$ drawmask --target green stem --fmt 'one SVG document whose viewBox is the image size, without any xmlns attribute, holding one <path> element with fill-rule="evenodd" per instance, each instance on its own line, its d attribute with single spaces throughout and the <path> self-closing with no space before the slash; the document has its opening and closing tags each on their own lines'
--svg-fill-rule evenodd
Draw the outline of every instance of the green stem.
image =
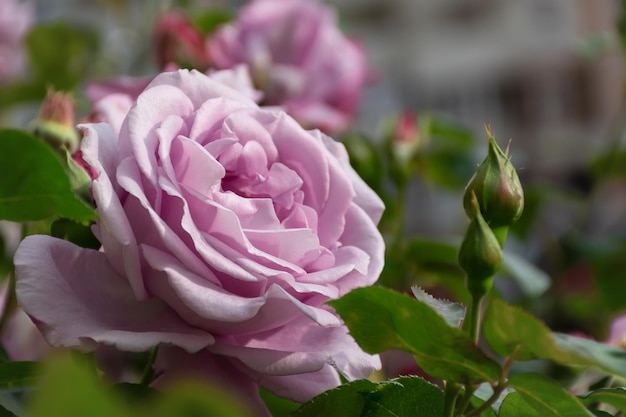
<svg viewBox="0 0 626 417">
<path fill-rule="evenodd" d="M 458 415 L 464 415 L 464 414 L 468 407 L 475 392 L 477 387 L 471 386 L 466 386 L 466 389 L 464 394 L 457 408 L 458 412 Z"/>
<path fill-rule="evenodd" d="M 454 417 L 455 413 L 456 401 L 459 393 L 460 387 L 459 385 L 451 381 L 447 381 L 445 389 L 445 397 L 443 417 Z"/>
<path fill-rule="evenodd" d="M 507 236 L 509 227 L 507 226 L 501 226 L 503 227 L 492 228 L 492 230 L 497 239 L 499 243 L 501 248 L 504 248 L 504 246 Z"/>
<path fill-rule="evenodd" d="M 469 321 L 468 334 L 473 342 L 477 344 L 479 339 L 480 321 L 480 316 L 481 304 L 483 297 L 481 296 L 473 296 L 469 311 L 468 313 L 469 317 Z"/>
<path fill-rule="evenodd" d="M 481 413 L 491 407 L 491 405 L 497 401 L 499 397 L 506 387 L 506 381 L 512 365 L 514 362 L 516 357 L 521 349 L 521 346 L 517 346 L 513 353 L 507 358 L 502 368 L 501 374 L 499 379 L 493 388 L 494 391 L 490 398 L 486 400 L 483 404 L 465 415 L 465 417 L 477 417 L 481 415 Z"/>
<path fill-rule="evenodd" d="M 156 359 L 158 351 L 158 346 L 154 346 L 149 352 L 149 356 L 144 368 L 140 382 L 140 385 L 147 386 L 154 380 L 154 372 L 153 365 Z"/>
</svg>

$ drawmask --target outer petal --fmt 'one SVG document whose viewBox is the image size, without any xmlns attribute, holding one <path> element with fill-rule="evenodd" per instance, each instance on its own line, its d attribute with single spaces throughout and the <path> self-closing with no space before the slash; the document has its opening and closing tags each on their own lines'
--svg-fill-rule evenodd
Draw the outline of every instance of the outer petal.
<svg viewBox="0 0 626 417">
<path fill-rule="evenodd" d="M 161 343 L 179 346 L 193 353 L 214 342 L 212 336 L 185 323 L 160 300 L 137 301 L 129 284 L 110 265 L 104 253 L 81 248 L 68 242 L 47 236 L 35 235 L 26 238 L 19 247 L 15 259 L 17 301 L 38 326 L 48 341 L 55 346 L 69 346 L 90 349 L 97 343 L 110 344 L 127 351 L 142 351 Z"/>
</svg>

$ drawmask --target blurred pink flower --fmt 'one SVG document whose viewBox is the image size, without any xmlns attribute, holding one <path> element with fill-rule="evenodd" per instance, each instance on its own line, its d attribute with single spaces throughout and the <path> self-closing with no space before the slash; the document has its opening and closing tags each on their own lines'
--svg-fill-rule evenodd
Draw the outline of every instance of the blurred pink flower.
<svg viewBox="0 0 626 417">
<path fill-rule="evenodd" d="M 33 5 L 29 2 L 25 2 L 13 0 L 2 0 L 0 3 L 0 84 L 20 75 L 24 70 L 25 62 L 23 39 L 34 22 L 34 12 Z"/>
<path fill-rule="evenodd" d="M 325 303 L 355 288 L 375 283 L 383 266 L 384 242 L 376 226 L 384 208 L 381 201 L 350 167 L 345 147 L 318 131 L 307 131 L 281 110 L 260 108 L 251 98 L 201 73 L 182 71 L 158 75 L 133 103 L 118 133 L 109 124 L 83 124 L 82 158 L 97 172 L 91 189 L 99 217 L 93 231 L 103 245 L 100 251 L 85 249 L 49 236 L 29 236 L 22 242 L 15 257 L 18 300 L 52 345 L 91 349 L 102 343 L 129 351 L 139 351 L 162 344 L 156 364 L 160 385 L 182 373 L 206 370 L 203 377 L 231 382 L 245 392 L 256 393 L 257 384 L 283 396 L 302 402 L 340 383 L 339 373 L 348 379 L 364 378 L 381 365 L 378 356 L 367 355 L 358 347 L 337 315 Z"/>
<path fill-rule="evenodd" d="M 608 339 L 606 343 L 620 347 L 626 348 L 626 314 L 624 314 L 615 318 L 611 323 L 609 335 Z"/>
<path fill-rule="evenodd" d="M 220 68 L 228 68 L 241 63 L 249 64 L 255 85 L 264 92 L 264 104 L 281 106 L 307 128 L 319 128 L 328 133 L 335 133 L 347 128 L 357 109 L 363 87 L 368 77 L 368 73 L 365 55 L 360 45 L 346 38 L 338 28 L 334 10 L 320 2 L 309 0 L 254 0 L 242 9 L 234 22 L 221 27 L 207 40 L 210 62 Z"/>
</svg>

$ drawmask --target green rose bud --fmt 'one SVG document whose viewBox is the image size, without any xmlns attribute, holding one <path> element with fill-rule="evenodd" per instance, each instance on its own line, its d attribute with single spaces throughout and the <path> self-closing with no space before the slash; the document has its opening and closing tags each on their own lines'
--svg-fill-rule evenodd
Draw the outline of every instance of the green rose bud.
<svg viewBox="0 0 626 417">
<path fill-rule="evenodd" d="M 489 143 L 488 154 L 484 161 L 480 164 L 475 174 L 470 180 L 466 188 L 464 196 L 464 207 L 468 217 L 472 218 L 474 209 L 470 201 L 472 193 L 477 198 L 483 218 L 493 228 L 512 225 L 523 213 L 524 199 L 523 190 L 516 171 L 507 155 L 500 149 L 491 133 L 490 128 L 486 127 Z"/>
<path fill-rule="evenodd" d="M 476 297 L 481 297 L 491 289 L 493 281 L 493 275 L 500 269 L 502 261 L 502 250 L 499 242 L 492 230 L 486 222 L 478 208 L 478 202 L 475 194 L 471 192 L 469 200 L 472 207 L 472 215 L 470 219 L 470 223 L 460 248 L 458 256 L 458 260 L 460 265 L 467 275 L 467 287 L 471 294 Z"/>
</svg>

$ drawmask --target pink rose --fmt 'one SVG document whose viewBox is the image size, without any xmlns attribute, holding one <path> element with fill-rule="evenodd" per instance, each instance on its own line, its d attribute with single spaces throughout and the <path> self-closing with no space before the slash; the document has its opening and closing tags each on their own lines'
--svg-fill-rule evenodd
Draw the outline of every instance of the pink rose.
<svg viewBox="0 0 626 417">
<path fill-rule="evenodd" d="M 34 11 L 31 3 L 12 0 L 2 0 L 0 3 L 0 83 L 4 82 L 11 78 L 18 76 L 24 68 L 25 61 L 23 45 L 23 39 L 32 25 L 34 18 Z"/>
<path fill-rule="evenodd" d="M 352 339 L 343 323 L 325 302 L 358 287 L 374 284 L 383 266 L 384 243 L 376 225 L 384 209 L 380 199 L 351 169 L 344 146 L 317 131 L 306 131 L 284 112 L 260 107 L 249 97 L 201 73 L 184 70 L 158 75 L 134 102 L 118 133 L 108 124 L 85 124 L 82 146 L 83 159 L 97 172 L 91 189 L 99 217 L 93 229 L 103 247 L 97 252 L 48 236 L 27 236 L 15 255 L 18 301 L 52 345 L 92 349 L 98 344 L 113 345 L 122 350 L 139 351 L 161 344 L 156 365 L 160 384 L 181 373 L 207 371 L 204 376 L 231 383 L 243 391 L 256 392 L 256 383 L 280 395 L 302 402 L 340 383 L 338 373 L 349 379 L 362 378 L 381 365 L 378 357 L 365 354 Z"/>
<path fill-rule="evenodd" d="M 286 111 L 308 127 L 316 127 L 328 132 L 337 132 L 346 128 L 351 121 L 358 106 L 362 89 L 368 77 L 366 59 L 361 47 L 344 36 L 337 26 L 334 10 L 316 1 L 304 0 L 254 0 L 241 10 L 236 22 L 220 27 L 208 41 L 209 60 L 220 68 L 229 68 L 242 62 L 249 65 L 256 86 L 265 93 L 264 104 L 285 106 Z"/>
</svg>

